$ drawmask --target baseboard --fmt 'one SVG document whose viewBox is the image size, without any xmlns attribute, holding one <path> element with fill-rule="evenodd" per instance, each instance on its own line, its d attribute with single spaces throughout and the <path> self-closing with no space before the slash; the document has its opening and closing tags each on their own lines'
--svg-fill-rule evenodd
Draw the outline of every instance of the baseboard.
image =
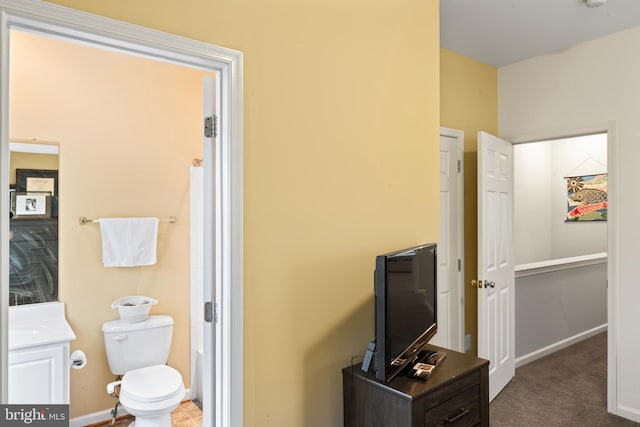
<svg viewBox="0 0 640 427">
<path fill-rule="evenodd" d="M 627 407 L 623 405 L 618 405 L 613 413 L 618 416 L 628 419 L 635 422 L 640 422 L 640 411 L 634 408 Z"/>
<path fill-rule="evenodd" d="M 607 324 L 605 324 L 594 328 L 575 335 L 543 348 L 517 358 L 515 361 L 515 367 L 518 368 L 569 346 L 596 335 L 607 330 Z"/>
<path fill-rule="evenodd" d="M 112 417 L 111 408 L 102 411 L 96 412 L 78 417 L 70 419 L 69 423 L 69 427 L 82 427 L 99 423 L 111 420 Z M 120 406 L 118 408 L 118 417 L 129 414 Z"/>
<path fill-rule="evenodd" d="M 82 427 L 107 421 L 110 421 L 112 417 L 111 412 L 112 408 L 111 408 L 81 416 L 70 419 L 69 423 L 69 427 Z M 125 415 L 129 413 L 120 406 L 118 408 L 118 417 Z M 184 400 L 191 400 L 191 394 L 190 389 L 187 389 Z M 115 404 L 115 398 L 114 400 L 114 406 Z"/>
</svg>

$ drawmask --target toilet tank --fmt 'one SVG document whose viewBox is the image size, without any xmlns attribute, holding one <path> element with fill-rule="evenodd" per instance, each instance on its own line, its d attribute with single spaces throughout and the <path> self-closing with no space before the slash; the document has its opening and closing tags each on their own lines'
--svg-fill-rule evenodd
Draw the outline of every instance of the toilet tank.
<svg viewBox="0 0 640 427">
<path fill-rule="evenodd" d="M 102 327 L 107 357 L 111 372 L 116 375 L 122 375 L 131 370 L 150 366 L 166 364 L 170 350 L 174 319 L 167 315 L 151 315 L 146 320 L 135 323 L 130 323 L 119 320 L 114 320 L 103 323 Z"/>
</svg>

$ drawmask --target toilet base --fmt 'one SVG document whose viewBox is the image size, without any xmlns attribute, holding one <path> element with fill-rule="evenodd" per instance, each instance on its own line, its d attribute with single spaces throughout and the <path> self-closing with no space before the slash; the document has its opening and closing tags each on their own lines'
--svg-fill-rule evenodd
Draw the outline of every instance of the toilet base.
<svg viewBox="0 0 640 427">
<path fill-rule="evenodd" d="M 135 421 L 127 427 L 172 427 L 171 413 L 159 417 L 151 418 L 147 418 L 135 417 Z"/>
</svg>

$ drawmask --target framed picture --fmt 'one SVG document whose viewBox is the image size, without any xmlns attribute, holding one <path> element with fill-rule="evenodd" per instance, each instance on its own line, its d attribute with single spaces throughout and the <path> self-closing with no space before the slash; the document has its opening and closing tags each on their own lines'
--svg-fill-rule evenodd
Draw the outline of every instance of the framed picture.
<svg viewBox="0 0 640 427">
<path fill-rule="evenodd" d="M 14 215 L 15 213 L 15 193 L 16 195 L 15 189 L 15 185 L 10 185 L 9 193 L 10 201 L 10 211 L 11 215 Z"/>
<path fill-rule="evenodd" d="M 567 193 L 567 216 L 564 222 L 604 221 L 607 221 L 608 201 L 607 203 L 608 185 L 607 173 L 602 174 L 566 177 Z"/>
<path fill-rule="evenodd" d="M 47 218 L 51 217 L 51 213 L 50 209 L 51 205 L 51 196 L 47 193 L 16 193 L 15 198 L 16 203 L 15 210 L 15 214 L 14 218 Z"/>
<path fill-rule="evenodd" d="M 50 194 L 50 216 L 54 217 L 58 217 L 58 170 L 30 169 L 16 169 L 16 193 L 46 193 Z M 19 216 L 18 212 L 14 212 Z"/>
</svg>

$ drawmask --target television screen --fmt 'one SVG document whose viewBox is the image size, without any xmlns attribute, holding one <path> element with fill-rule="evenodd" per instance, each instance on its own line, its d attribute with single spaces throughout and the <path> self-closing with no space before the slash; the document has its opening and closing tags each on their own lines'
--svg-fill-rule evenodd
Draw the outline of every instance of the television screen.
<svg viewBox="0 0 640 427">
<path fill-rule="evenodd" d="M 382 255 L 376 257 L 375 283 L 376 315 L 376 378 L 385 381 L 389 381 L 409 365 L 416 361 L 419 353 L 437 331 L 437 317 L 436 244 L 427 244 Z"/>
</svg>

